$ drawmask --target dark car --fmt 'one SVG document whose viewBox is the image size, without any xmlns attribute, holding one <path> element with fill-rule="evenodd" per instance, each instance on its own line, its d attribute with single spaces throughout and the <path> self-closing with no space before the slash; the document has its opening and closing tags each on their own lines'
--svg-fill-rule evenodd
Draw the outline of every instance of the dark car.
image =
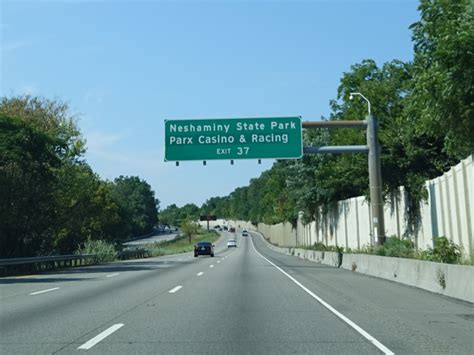
<svg viewBox="0 0 474 355">
<path fill-rule="evenodd" d="M 203 241 L 202 242 L 198 242 L 194 247 L 194 257 L 198 257 L 198 255 L 209 255 L 212 257 L 214 257 L 214 246 L 212 243 Z"/>
<path fill-rule="evenodd" d="M 235 228 L 233 227 L 232 226 L 229 230 L 230 232 L 235 233 Z"/>
</svg>

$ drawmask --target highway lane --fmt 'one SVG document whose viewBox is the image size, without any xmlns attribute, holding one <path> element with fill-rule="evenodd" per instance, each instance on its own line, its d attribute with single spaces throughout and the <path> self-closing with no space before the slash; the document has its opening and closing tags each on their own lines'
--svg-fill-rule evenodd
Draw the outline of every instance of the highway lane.
<svg viewBox="0 0 474 355">
<path fill-rule="evenodd" d="M 175 285 L 175 280 L 184 280 L 195 275 L 193 269 L 202 263 L 206 263 L 210 258 L 194 259 L 191 253 L 172 256 L 114 263 L 92 267 L 70 269 L 59 273 L 33 276 L 33 280 L 26 278 L 12 278 L 0 279 L 0 353 L 51 353 L 72 342 L 77 338 L 100 326 L 109 319 L 112 319 L 158 295 L 165 294 Z M 58 290 L 32 296 L 31 292 L 60 286 Z M 229 253 L 225 246 L 226 240 L 221 240 L 217 244 L 223 254 Z M 107 276 L 119 273 L 113 277 Z"/>
<path fill-rule="evenodd" d="M 342 313 L 371 334 L 394 352 L 400 354 L 474 354 L 474 309 L 472 304 L 456 300 L 423 290 L 368 276 L 304 260 L 297 257 L 280 254 L 272 251 L 258 234 L 252 233 L 255 246 L 261 254 L 276 264 Z"/>
<path fill-rule="evenodd" d="M 238 237 L 238 249 L 226 250 L 225 243 L 231 233 L 226 233 L 217 244 L 215 258 L 204 257 L 194 258 L 189 254 L 115 263 L 53 274 L 35 276 L 35 282 L 24 281 L 19 282 L 0 280 L 0 353 L 71 353 L 75 352 L 175 354 L 190 353 L 247 353 L 251 354 L 300 353 L 318 353 L 367 354 L 383 352 L 357 330 L 311 296 L 307 291 L 315 293 L 384 346 L 386 350 L 400 353 L 472 353 L 472 322 L 460 315 L 472 314 L 472 306 L 420 290 L 271 252 L 257 234 L 250 238 Z M 293 277 L 308 289 L 303 289 L 287 276 Z M 60 288 L 35 295 L 30 293 L 55 288 Z M 270 263 L 281 267 L 281 271 Z"/>
</svg>

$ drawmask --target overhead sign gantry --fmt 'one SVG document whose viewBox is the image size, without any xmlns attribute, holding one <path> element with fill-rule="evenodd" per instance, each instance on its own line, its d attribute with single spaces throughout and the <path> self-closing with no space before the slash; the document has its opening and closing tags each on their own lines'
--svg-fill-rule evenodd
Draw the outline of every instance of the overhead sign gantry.
<svg viewBox="0 0 474 355">
<path fill-rule="evenodd" d="M 377 135 L 378 127 L 377 119 L 370 113 L 370 103 L 361 93 L 351 93 L 351 95 L 361 95 L 369 104 L 369 113 L 365 120 L 337 121 L 318 121 L 302 122 L 301 117 L 249 118 L 178 120 L 165 120 L 165 161 L 175 161 L 177 165 L 182 161 L 199 160 L 206 164 L 206 160 L 230 160 L 232 165 L 235 159 L 266 159 L 300 159 L 304 154 L 339 153 L 368 153 L 371 217 L 370 224 L 374 241 L 379 244 L 383 244 L 385 240 L 385 228 L 384 224 L 380 154 L 380 147 Z M 365 128 L 367 135 L 367 145 L 308 147 L 303 147 L 302 132 L 303 128 L 309 129 L 320 128 L 332 129 L 337 128 Z"/>
</svg>

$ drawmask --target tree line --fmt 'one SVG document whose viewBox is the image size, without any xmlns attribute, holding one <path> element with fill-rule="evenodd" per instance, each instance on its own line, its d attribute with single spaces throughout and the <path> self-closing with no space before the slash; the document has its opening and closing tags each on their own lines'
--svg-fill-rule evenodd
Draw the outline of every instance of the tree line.
<svg viewBox="0 0 474 355">
<path fill-rule="evenodd" d="M 159 204 L 149 183 L 135 176 L 121 176 L 112 181 L 102 180 L 84 160 L 86 143 L 77 125 L 75 117 L 70 114 L 67 104 L 31 96 L 3 97 L 0 102 L 0 258 L 73 253 L 88 239 L 115 242 L 151 232 L 157 221 L 157 211 Z"/>
<path fill-rule="evenodd" d="M 330 101 L 330 115 L 321 119 L 328 120 L 361 120 L 366 116 L 367 110 L 366 102 L 357 98 L 349 100 L 350 92 L 360 92 L 370 99 L 373 112 L 379 120 L 379 138 L 383 149 L 381 155 L 383 187 L 385 197 L 395 194 L 399 186 L 404 186 L 407 193 L 409 207 L 407 217 L 409 231 L 416 227 L 420 202 L 427 197 L 423 181 L 440 175 L 450 167 L 474 152 L 474 57 L 473 53 L 474 35 L 474 3 L 469 0 L 450 1 L 442 0 L 421 0 L 419 6 L 420 20 L 410 26 L 414 51 L 413 61 L 407 62 L 394 60 L 378 65 L 374 60 L 368 59 L 351 66 L 348 72 L 343 73 L 335 98 Z M 251 180 L 247 186 L 237 188 L 227 196 L 210 198 L 200 209 L 201 214 L 211 213 L 223 217 L 271 224 L 284 221 L 295 222 L 300 211 L 304 212 L 304 219 L 309 222 L 315 218 L 315 212 L 320 208 L 327 213 L 340 200 L 362 195 L 368 196 L 368 171 L 366 153 L 333 155 L 307 155 L 299 160 L 286 160 L 276 161 L 270 170 L 263 172 L 260 177 Z M 366 145 L 365 131 L 349 129 L 323 130 L 304 130 L 304 146 L 347 145 Z M 174 215 L 186 214 L 190 206 L 180 209 L 172 208 Z"/>
</svg>

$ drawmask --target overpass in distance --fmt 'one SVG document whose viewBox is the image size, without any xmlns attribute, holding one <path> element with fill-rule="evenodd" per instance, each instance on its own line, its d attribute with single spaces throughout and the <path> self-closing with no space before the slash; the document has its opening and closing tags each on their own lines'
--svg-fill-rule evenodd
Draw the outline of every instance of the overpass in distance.
<svg viewBox="0 0 474 355">
<path fill-rule="evenodd" d="M 237 232 L 237 249 L 227 249 L 226 242 L 235 234 L 222 231 L 222 236 L 216 244 L 215 257 L 193 257 L 192 253 L 74 268 L 47 274 L 0 278 L 0 354 L 64 354 L 86 352 L 101 354 L 287 354 L 291 353 L 328 354 L 473 354 L 473 308 L 471 303 L 459 301 L 418 289 L 273 252 L 259 235 L 253 233 L 247 238 Z"/>
</svg>

